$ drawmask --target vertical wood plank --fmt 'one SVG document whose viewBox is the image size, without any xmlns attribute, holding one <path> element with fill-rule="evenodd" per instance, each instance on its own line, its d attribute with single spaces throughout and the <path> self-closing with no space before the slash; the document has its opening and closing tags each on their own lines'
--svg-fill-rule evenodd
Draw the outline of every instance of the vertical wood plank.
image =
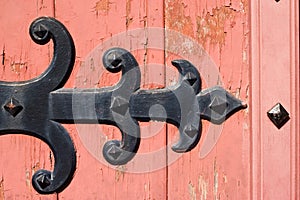
<svg viewBox="0 0 300 200">
<path fill-rule="evenodd" d="M 253 84 L 252 95 L 252 115 L 253 137 L 252 141 L 253 157 L 253 185 L 252 187 L 253 199 L 299 199 L 299 117 L 299 58 L 297 58 L 299 51 L 299 1 L 253 1 L 251 4 L 251 44 L 252 48 L 251 53 L 251 67 Z M 275 127 L 267 117 L 266 112 L 279 101 L 288 111 L 291 117 L 290 121 L 279 130 Z M 254 105 L 258 105 L 257 109 Z"/>
<path fill-rule="evenodd" d="M 31 79 L 42 73 L 48 65 L 52 55 L 52 45 L 40 46 L 31 41 L 29 34 L 29 26 L 34 19 L 41 16 L 53 16 L 53 0 L 39 0 L 21 1 L 17 0 L 15 1 L 0 1 L 0 22 L 1 26 L 0 37 L 0 56 L 1 64 L 0 77 L 1 81 L 18 81 Z M 49 147 L 38 139 L 22 135 L 6 135 L 0 137 L 0 155 L 1 159 L 0 166 L 0 199 L 56 199 L 58 195 L 39 195 L 32 187 L 31 182 L 31 178 L 35 171 L 42 168 L 52 170 L 53 168 L 54 159 Z"/>
<path fill-rule="evenodd" d="M 172 35 L 166 35 L 166 49 L 175 49 L 171 47 L 177 45 L 176 55 L 167 54 L 167 62 L 175 58 L 182 57 L 189 60 L 194 63 L 199 70 L 203 83 L 203 88 L 209 87 L 220 84 L 227 90 L 243 101 L 248 102 L 249 82 L 249 51 L 248 2 L 239 0 L 229 1 L 212 1 L 178 0 L 172 1 L 166 0 L 166 28 L 177 31 L 183 35 L 172 38 Z M 168 199 L 250 199 L 250 143 L 250 134 L 248 110 L 244 110 L 237 113 L 230 118 L 222 125 L 218 126 L 212 125 L 207 122 L 203 122 L 202 139 L 196 148 L 190 152 L 182 155 L 176 162 L 170 163 L 168 171 Z M 176 141 L 176 138 L 179 133 L 173 126 L 168 126 L 168 143 L 170 144 Z M 178 75 L 172 71 L 167 71 L 167 81 L 172 80 L 166 84 L 172 84 L 176 79 Z M 171 150 L 168 154 L 169 162 L 175 154 Z M 182 40 L 187 42 L 180 43 Z M 183 38 L 192 38 L 192 40 Z"/>
<path fill-rule="evenodd" d="M 140 65 L 142 76 L 142 83 L 141 87 L 150 89 L 164 87 L 164 49 L 151 49 L 159 43 L 163 44 L 163 2 L 159 1 L 134 0 L 120 1 L 98 0 L 76 1 L 56 1 L 55 8 L 56 17 L 66 25 L 74 39 L 77 52 L 75 70 L 67 87 L 103 87 L 116 84 L 120 74 L 114 75 L 104 70 L 101 61 L 101 56 L 106 49 L 116 46 L 125 48 L 133 53 Z M 99 200 L 114 199 L 166 199 L 166 152 L 164 148 L 166 143 L 164 123 L 141 123 L 141 131 L 142 139 L 138 155 L 129 163 L 123 166 L 114 167 L 109 165 L 103 160 L 101 144 L 109 139 L 120 138 L 120 131 L 110 126 L 96 125 L 68 126 L 73 136 L 77 148 L 78 160 L 77 170 L 73 180 L 69 187 L 59 194 L 59 199 L 95 199 Z M 159 32 L 153 37 L 153 30 L 147 30 L 151 27 L 158 27 Z M 90 60 L 93 57 L 94 66 L 86 66 L 86 59 Z M 82 77 L 86 77 L 86 82 L 77 81 Z"/>
</svg>

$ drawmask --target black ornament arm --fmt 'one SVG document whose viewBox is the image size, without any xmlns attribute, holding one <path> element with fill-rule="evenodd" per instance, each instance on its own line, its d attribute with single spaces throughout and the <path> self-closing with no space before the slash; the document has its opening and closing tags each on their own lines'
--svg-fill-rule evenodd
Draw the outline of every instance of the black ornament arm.
<svg viewBox="0 0 300 200">
<path fill-rule="evenodd" d="M 50 147 L 54 155 L 55 163 L 53 172 L 45 170 L 39 170 L 33 175 L 32 180 L 33 187 L 41 194 L 47 194 L 61 191 L 68 186 L 71 181 L 73 177 L 74 172 L 76 168 L 76 153 L 73 144 L 69 135 L 67 131 L 59 124 L 55 122 L 48 122 L 47 129 L 45 133 L 48 137 L 43 136 L 42 140 L 47 143 Z"/>
<path fill-rule="evenodd" d="M 138 64 L 133 56 L 126 50 L 118 48 L 113 48 L 106 52 L 103 57 L 103 63 L 107 70 L 114 73 L 122 70 L 122 76 L 120 81 L 115 86 L 106 88 L 96 89 L 88 89 L 84 90 L 76 89 L 62 89 L 52 92 L 50 97 L 51 113 L 51 119 L 63 123 L 99 123 L 113 125 L 119 128 L 122 134 L 122 141 L 113 140 L 106 143 L 103 148 L 103 155 L 108 162 L 114 165 L 120 165 L 125 164 L 130 160 L 131 160 L 137 151 L 140 143 L 140 130 L 137 121 L 129 114 L 129 100 L 133 92 L 139 89 L 140 85 L 140 72 Z"/>
<path fill-rule="evenodd" d="M 174 86 L 165 89 L 151 90 L 140 90 L 133 94 L 130 101 L 130 112 L 133 118 L 135 118 L 140 121 L 148 121 L 152 120 L 165 121 L 178 127 L 180 133 L 180 137 L 178 142 L 172 146 L 172 150 L 179 153 L 190 151 L 197 145 L 201 136 L 201 118 L 216 124 L 220 124 L 237 111 L 247 107 L 244 103 L 234 97 L 222 88 L 218 86 L 207 89 L 200 92 L 201 88 L 201 81 L 200 76 L 196 68 L 192 64 L 185 60 L 176 60 L 171 62 L 178 70 L 180 74 L 178 83 Z"/>
<path fill-rule="evenodd" d="M 242 109 L 248 108 L 247 107 L 247 105 L 241 101 L 237 99 L 221 87 L 220 86 L 217 86 L 207 89 L 204 90 L 197 95 L 198 104 L 200 109 L 200 117 L 211 122 L 215 124 L 220 124 L 222 123 L 228 118 L 236 112 Z"/>
<path fill-rule="evenodd" d="M 59 88 L 63 87 L 65 83 L 69 78 L 72 71 L 75 59 L 75 49 L 73 40 L 71 36 L 65 27 L 58 21 L 52 18 L 46 17 L 42 17 L 37 19 L 31 24 L 30 29 L 30 35 L 33 41 L 38 44 L 43 45 L 47 43 L 52 39 L 54 44 L 54 54 L 51 62 L 47 70 L 38 77 L 30 81 L 30 84 L 40 88 L 44 90 L 52 91 Z"/>
<path fill-rule="evenodd" d="M 198 103 L 195 95 L 200 91 L 201 83 L 200 75 L 197 70 L 192 64 L 185 60 L 176 60 L 171 63 L 176 67 L 180 74 L 178 82 L 175 86 L 164 89 L 152 90 L 140 90 L 133 94 L 130 101 L 130 112 L 133 117 L 141 121 L 148 121 L 152 120 L 165 121 L 173 124 L 179 128 L 180 136 L 179 141 L 171 148 L 177 152 L 185 152 L 190 150 L 195 146 L 196 146 L 200 138 L 201 127 Z"/>
</svg>

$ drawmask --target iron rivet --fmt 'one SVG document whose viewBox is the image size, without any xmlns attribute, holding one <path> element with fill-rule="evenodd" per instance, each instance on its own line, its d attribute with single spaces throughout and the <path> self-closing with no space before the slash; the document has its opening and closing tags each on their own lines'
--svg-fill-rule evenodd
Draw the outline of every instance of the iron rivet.
<svg viewBox="0 0 300 200">
<path fill-rule="evenodd" d="M 23 107 L 16 99 L 12 98 L 4 105 L 5 110 L 9 113 L 14 117 L 16 116 L 22 111 Z"/>
<path fill-rule="evenodd" d="M 267 114 L 269 118 L 278 129 L 279 129 L 290 119 L 289 114 L 285 109 L 280 103 L 278 103 L 268 111 Z"/>
</svg>

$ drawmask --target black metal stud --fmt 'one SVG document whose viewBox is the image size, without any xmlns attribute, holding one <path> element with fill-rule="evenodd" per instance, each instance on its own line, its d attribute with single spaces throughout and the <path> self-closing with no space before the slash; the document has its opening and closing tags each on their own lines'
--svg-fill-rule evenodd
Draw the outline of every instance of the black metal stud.
<svg viewBox="0 0 300 200">
<path fill-rule="evenodd" d="M 137 153 L 140 143 L 140 130 L 138 121 L 158 120 L 173 124 L 178 127 L 180 135 L 178 142 L 171 147 L 174 151 L 180 153 L 190 151 L 198 144 L 201 134 L 201 119 L 205 119 L 217 124 L 221 123 L 237 111 L 246 107 L 241 101 L 231 95 L 222 88 L 218 86 L 201 91 L 201 79 L 198 70 L 189 62 L 185 60 L 172 60 L 172 65 L 176 67 L 179 73 L 179 78 L 177 84 L 168 88 L 153 90 L 140 90 L 141 72 L 133 55 L 124 49 L 118 48 L 111 48 L 103 54 L 103 66 L 112 73 L 122 71 L 122 77 L 116 85 L 111 87 L 95 89 L 62 89 L 72 70 L 75 58 L 75 49 L 73 41 L 66 28 L 59 22 L 53 18 L 43 17 L 37 19 L 31 24 L 30 31 L 31 38 L 37 43 L 43 45 L 52 39 L 54 43 L 54 55 L 51 64 L 43 74 L 32 80 L 21 82 L 0 82 L 0 135 L 16 133 L 25 134 L 39 138 L 49 145 L 54 154 L 55 164 L 53 172 L 42 170 L 37 171 L 32 178 L 33 187 L 40 193 L 47 194 L 62 191 L 71 181 L 76 167 L 76 152 L 72 141 L 68 133 L 60 123 L 97 123 L 113 125 L 120 129 L 122 136 L 121 140 L 113 140 L 106 142 L 103 148 L 103 157 L 112 165 L 123 165 L 130 161 Z"/>
<path fill-rule="evenodd" d="M 223 115 L 221 114 L 225 113 L 226 109 L 227 109 L 228 105 L 227 101 L 221 97 L 217 96 L 215 97 L 214 97 L 210 105 L 209 106 L 210 109 L 215 112 L 219 114 L 219 115 Z"/>
<path fill-rule="evenodd" d="M 22 111 L 23 107 L 16 99 L 12 98 L 4 105 L 5 110 L 14 117 L 20 113 Z"/>
<path fill-rule="evenodd" d="M 285 109 L 280 103 L 278 103 L 268 111 L 267 114 L 269 118 L 278 129 L 279 129 L 288 122 L 290 118 L 289 115 L 289 114 Z"/>
<path fill-rule="evenodd" d="M 50 186 L 51 182 L 51 177 L 50 179 L 49 174 L 41 174 L 37 176 L 36 175 L 36 180 L 39 185 L 42 189 L 44 189 L 49 186 Z"/>
</svg>

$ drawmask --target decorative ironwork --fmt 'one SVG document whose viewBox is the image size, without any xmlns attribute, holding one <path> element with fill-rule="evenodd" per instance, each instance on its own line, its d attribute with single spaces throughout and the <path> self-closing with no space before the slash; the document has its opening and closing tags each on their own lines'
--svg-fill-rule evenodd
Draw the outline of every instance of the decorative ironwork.
<svg viewBox="0 0 300 200">
<path fill-rule="evenodd" d="M 158 120 L 173 124 L 178 127 L 180 134 L 179 141 L 171 148 L 176 152 L 188 152 L 196 146 L 201 136 L 201 119 L 205 119 L 217 124 L 222 122 L 237 111 L 247 106 L 218 86 L 201 91 L 201 82 L 200 75 L 195 67 L 186 60 L 175 60 L 171 63 L 176 67 L 180 75 L 177 84 L 168 88 L 152 90 L 140 90 L 141 73 L 137 62 L 131 53 L 122 48 L 113 48 L 104 53 L 103 64 L 107 70 L 114 73 L 122 70 L 122 77 L 116 85 L 111 87 L 95 89 L 66 89 L 62 88 L 69 77 L 72 70 L 75 58 L 75 50 L 72 38 L 65 27 L 54 18 L 42 17 L 34 21 L 30 27 L 31 38 L 37 43 L 43 45 L 52 39 L 54 43 L 54 56 L 50 65 L 46 71 L 38 77 L 29 81 L 17 82 L 0 82 L 0 100 L 2 111 L 0 111 L 0 135 L 7 134 L 25 134 L 39 138 L 49 145 L 54 154 L 55 164 L 53 172 L 42 170 L 37 171 L 32 178 L 33 186 L 39 193 L 46 194 L 62 191 L 70 182 L 74 174 L 76 163 L 76 152 L 70 136 L 60 123 L 96 123 L 113 125 L 119 128 L 122 134 L 121 141 L 116 140 L 108 141 L 103 148 L 103 155 L 108 162 L 114 165 L 123 165 L 132 159 L 138 150 L 140 142 L 140 129 L 137 121 Z"/>
<path fill-rule="evenodd" d="M 1 107 L 0 114 L 0 135 L 7 134 L 26 134 L 41 139 L 50 146 L 55 158 L 55 163 L 53 172 L 42 170 L 37 171 L 32 178 L 33 187 L 40 193 L 46 194 L 61 191 L 68 185 L 72 178 L 75 170 L 76 162 L 76 155 L 74 146 L 68 132 L 58 123 L 51 119 L 49 99 L 51 99 L 51 92 L 61 88 L 67 80 L 73 67 L 75 56 L 75 50 L 72 38 L 64 26 L 59 22 L 54 19 L 42 17 L 36 20 L 30 25 L 30 36 L 37 44 L 45 44 L 52 39 L 54 43 L 54 54 L 52 62 L 46 71 L 38 77 L 29 81 L 15 82 L 6 82 L 0 81 L 0 103 Z"/>
<path fill-rule="evenodd" d="M 285 109 L 280 103 L 278 103 L 268 111 L 267 114 L 269 118 L 278 129 L 279 129 L 288 122 L 290 118 L 289 115 L 289 114 Z"/>
</svg>

